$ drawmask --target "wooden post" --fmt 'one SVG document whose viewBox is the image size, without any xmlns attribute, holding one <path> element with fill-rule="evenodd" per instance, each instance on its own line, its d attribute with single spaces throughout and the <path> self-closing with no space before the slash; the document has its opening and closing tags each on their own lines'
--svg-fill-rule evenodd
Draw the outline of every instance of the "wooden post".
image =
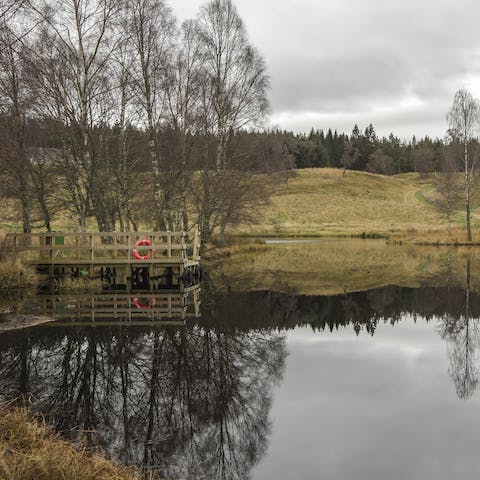
<svg viewBox="0 0 480 480">
<path fill-rule="evenodd" d="M 89 236 L 90 254 L 90 258 L 93 264 L 94 258 L 94 238 L 93 234 L 90 234 Z"/>
<path fill-rule="evenodd" d="M 182 248 L 181 253 L 182 259 L 184 262 L 188 260 L 188 255 L 187 248 L 186 233 L 184 232 L 182 232 L 181 237 L 181 244 Z"/>
<path fill-rule="evenodd" d="M 184 282 L 185 270 L 185 266 L 182 262 L 179 267 L 179 285 L 183 284 Z"/>
<path fill-rule="evenodd" d="M 55 239 L 55 235 L 54 233 L 50 236 L 49 255 L 50 263 L 53 264 L 54 262 L 54 247 Z"/>
</svg>

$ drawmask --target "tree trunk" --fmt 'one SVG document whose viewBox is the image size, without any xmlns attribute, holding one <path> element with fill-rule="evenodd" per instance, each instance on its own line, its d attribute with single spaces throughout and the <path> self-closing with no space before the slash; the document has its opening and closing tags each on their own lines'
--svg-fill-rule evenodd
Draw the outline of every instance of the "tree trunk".
<svg viewBox="0 0 480 480">
<path fill-rule="evenodd" d="M 21 200 L 22 210 L 22 214 L 23 232 L 26 233 L 31 233 L 30 210 L 31 212 L 30 203 L 30 202 L 27 196 L 23 195 L 22 194 Z"/>
<path fill-rule="evenodd" d="M 471 214 L 470 209 L 470 176 L 469 171 L 468 148 L 468 144 L 466 140 L 464 140 L 464 156 L 465 178 L 465 199 L 466 217 L 467 239 L 470 243 L 472 240 L 470 218 Z"/>
<path fill-rule="evenodd" d="M 44 221 L 44 222 L 47 232 L 51 232 L 51 222 L 50 213 L 48 209 L 48 207 L 45 201 L 40 201 L 40 207 Z"/>
</svg>

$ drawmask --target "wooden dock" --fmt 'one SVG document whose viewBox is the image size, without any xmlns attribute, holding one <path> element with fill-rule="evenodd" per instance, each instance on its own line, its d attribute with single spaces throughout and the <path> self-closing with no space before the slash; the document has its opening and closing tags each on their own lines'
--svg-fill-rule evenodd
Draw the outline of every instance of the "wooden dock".
<svg viewBox="0 0 480 480">
<path fill-rule="evenodd" d="M 119 266 L 127 267 L 130 273 L 136 270 L 148 271 L 149 275 L 156 275 L 159 269 L 166 269 L 182 279 L 185 275 L 190 276 L 197 273 L 200 263 L 200 235 L 198 231 L 191 238 L 187 232 L 143 232 L 91 232 L 85 233 L 75 232 L 33 233 L 9 233 L 6 238 L 7 244 L 16 256 L 21 256 L 22 260 L 39 267 L 48 268 L 52 274 L 69 269 L 72 273 L 84 269 L 88 270 L 90 276 L 94 276 L 95 269 L 112 268 Z M 149 244 L 137 246 L 139 242 Z"/>
</svg>

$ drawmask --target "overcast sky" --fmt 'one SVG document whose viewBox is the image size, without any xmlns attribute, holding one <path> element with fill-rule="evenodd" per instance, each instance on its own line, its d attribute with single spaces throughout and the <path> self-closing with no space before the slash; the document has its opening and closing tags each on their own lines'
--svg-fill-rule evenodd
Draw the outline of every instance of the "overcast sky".
<svg viewBox="0 0 480 480">
<path fill-rule="evenodd" d="M 362 129 L 371 122 L 379 135 L 394 133 L 405 138 L 428 135 L 443 137 L 447 127 L 445 117 L 457 88 L 468 88 L 476 97 L 480 96 L 480 1 L 474 0 L 235 0 L 235 4 L 246 25 L 251 41 L 265 57 L 271 79 L 270 97 L 272 108 L 269 125 L 296 131 L 309 131 L 311 127 L 349 132 L 356 121 Z M 179 21 L 195 16 L 204 0 L 169 0 Z"/>
</svg>

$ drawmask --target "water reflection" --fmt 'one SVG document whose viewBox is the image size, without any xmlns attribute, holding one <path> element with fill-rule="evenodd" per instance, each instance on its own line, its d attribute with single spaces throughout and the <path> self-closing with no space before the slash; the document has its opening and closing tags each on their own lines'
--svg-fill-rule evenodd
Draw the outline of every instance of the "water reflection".
<svg viewBox="0 0 480 480">
<path fill-rule="evenodd" d="M 286 366 L 288 332 L 310 327 L 312 339 L 350 330 L 360 337 L 371 338 L 385 324 L 395 326 L 410 318 L 424 326 L 427 322 L 445 340 L 449 361 L 449 372 L 458 397 L 465 400 L 472 399 L 479 385 L 480 299 L 470 256 L 463 257 L 462 280 L 447 271 L 442 271 L 442 281 L 431 281 L 431 285 L 418 288 L 391 286 L 356 292 L 331 295 L 302 295 L 285 283 L 278 290 L 248 291 L 235 290 L 225 277 L 220 284 L 206 275 L 197 304 L 202 316 L 185 317 L 185 327 L 163 326 L 135 323 L 114 325 L 96 321 L 87 327 L 80 316 L 72 325 L 44 326 L 0 337 L 0 395 L 3 399 L 30 396 L 34 410 L 42 413 L 55 428 L 71 438 L 83 437 L 91 445 L 99 446 L 123 462 L 159 471 L 162 477 L 172 479 L 189 478 L 245 479 L 267 450 L 271 428 L 270 412 L 274 389 L 281 381 Z M 336 375 L 342 375 L 341 368 L 333 365 L 321 365 Z M 37 309 L 41 303 L 28 300 Z M 367 399 L 374 406 L 374 397 Z"/>
<path fill-rule="evenodd" d="M 73 437 L 84 436 L 90 444 L 100 445 L 122 461 L 160 470 L 164 478 L 243 478 L 264 450 L 269 429 L 268 415 L 272 385 L 281 378 L 285 359 L 285 346 L 282 334 L 258 331 L 237 332 L 193 326 L 187 330 L 170 328 L 149 330 L 120 328 L 98 330 L 81 328 L 40 330 L 18 342 L 18 335 L 11 335 L 1 351 L 1 393 L 3 397 L 14 397 L 20 394 L 31 394 L 36 410 L 44 413 L 55 428 Z"/>
<path fill-rule="evenodd" d="M 441 331 L 442 337 L 446 340 L 450 364 L 449 372 L 455 385 L 456 390 L 458 397 L 465 400 L 471 397 L 478 388 L 479 384 L 479 363 L 480 329 L 478 315 L 474 318 L 472 311 L 472 301 L 478 300 L 471 294 L 471 259 L 467 256 L 466 263 L 465 296 L 463 310 L 457 310 L 453 313 L 446 313 L 441 319 Z M 449 289 L 447 292 L 448 298 L 450 295 Z"/>
</svg>

